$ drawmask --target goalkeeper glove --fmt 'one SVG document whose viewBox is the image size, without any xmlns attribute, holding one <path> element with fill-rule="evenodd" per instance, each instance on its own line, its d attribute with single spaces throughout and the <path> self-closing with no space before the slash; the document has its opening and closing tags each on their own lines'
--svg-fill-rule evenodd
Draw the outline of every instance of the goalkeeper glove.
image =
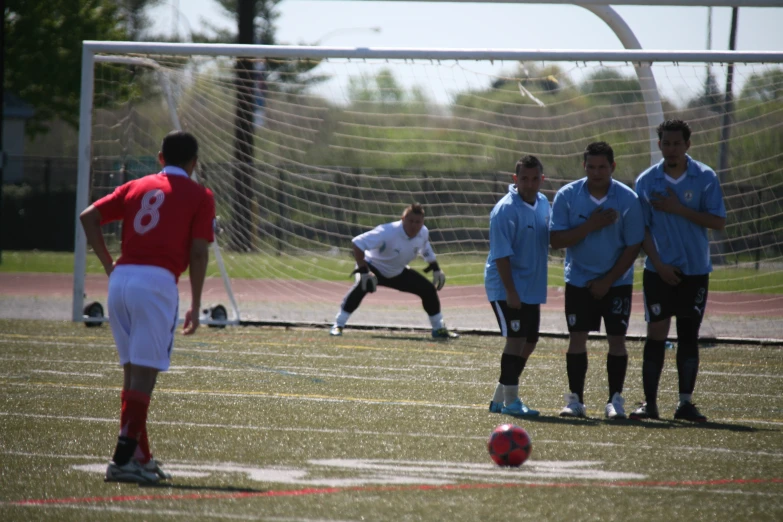
<svg viewBox="0 0 783 522">
<path fill-rule="evenodd" d="M 375 274 L 370 271 L 367 265 L 358 268 L 352 273 L 356 274 L 356 280 L 360 285 L 363 292 L 373 293 L 376 291 L 378 282 Z"/>
<path fill-rule="evenodd" d="M 445 274 L 440 270 L 438 263 L 435 261 L 430 263 L 428 267 L 424 269 L 424 272 L 428 272 L 433 271 L 432 278 L 433 276 L 432 282 L 438 291 L 442 289 L 445 284 L 446 280 Z"/>
</svg>

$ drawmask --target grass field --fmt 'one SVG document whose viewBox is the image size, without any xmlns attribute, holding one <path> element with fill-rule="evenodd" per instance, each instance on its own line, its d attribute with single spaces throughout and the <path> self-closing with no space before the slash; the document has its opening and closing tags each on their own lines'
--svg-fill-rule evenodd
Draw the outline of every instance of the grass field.
<svg viewBox="0 0 783 522">
<path fill-rule="evenodd" d="M 279 279 L 304 280 L 347 281 L 354 265 L 347 256 L 332 257 L 328 256 L 302 255 L 297 256 L 285 255 L 223 253 L 229 276 L 236 279 L 274 278 Z M 726 291 L 768 294 L 783 294 L 783 270 L 741 268 L 729 267 L 717 267 L 710 277 L 710 291 Z M 4 251 L 2 255 L 1 272 L 73 273 L 73 254 L 60 252 L 18 251 Z M 486 259 L 482 256 L 461 256 L 445 255 L 440 258 L 441 264 L 448 276 L 449 285 L 483 285 L 483 267 Z M 563 268 L 559 264 L 549 266 L 548 286 L 563 286 Z M 87 256 L 87 273 L 101 274 L 104 270 L 95 256 L 91 254 Z M 211 257 L 207 277 L 219 277 L 220 273 L 215 260 Z M 641 290 L 642 270 L 636 269 L 634 288 Z M 411 267 L 422 269 L 427 265 L 418 258 Z"/>
<path fill-rule="evenodd" d="M 117 436 L 121 377 L 109 329 L 54 322 L 0 321 L 0 520 L 219 520 L 328 521 L 649 520 L 674 521 L 783 520 L 783 349 L 724 345 L 703 350 L 696 400 L 711 422 L 699 426 L 671 420 L 677 394 L 673 352 L 668 352 L 661 388 L 662 421 L 605 421 L 602 417 L 606 391 L 605 344 L 592 344 L 586 395 L 589 419 L 567 420 L 557 416 L 567 385 L 563 341 L 544 339 L 527 365 L 520 388 L 524 399 L 543 414 L 538 420 L 517 420 L 486 411 L 497 377 L 501 338 L 467 336 L 450 343 L 437 343 L 421 335 L 348 330 L 343 338 L 330 338 L 324 330 L 259 328 L 202 329 L 192 338 L 177 337 L 171 371 L 159 378 L 148 422 L 152 449 L 174 475 L 173 482 L 156 487 L 104 483 L 101 477 Z M 500 469 L 490 463 L 485 441 L 494 426 L 510 420 L 526 428 L 533 440 L 532 458 L 519 469 Z M 629 410 L 640 397 L 641 345 L 631 344 L 626 393 Z"/>
</svg>

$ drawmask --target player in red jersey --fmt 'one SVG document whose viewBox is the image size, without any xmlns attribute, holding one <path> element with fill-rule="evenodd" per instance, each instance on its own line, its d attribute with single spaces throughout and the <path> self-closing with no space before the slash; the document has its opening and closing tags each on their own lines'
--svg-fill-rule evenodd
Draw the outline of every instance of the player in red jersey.
<svg viewBox="0 0 783 522">
<path fill-rule="evenodd" d="M 178 316 L 179 300 L 177 285 L 179 276 L 190 266 L 191 304 L 185 315 L 183 334 L 193 334 L 199 326 L 200 303 L 208 260 L 208 246 L 213 240 L 215 206 L 213 192 L 190 179 L 197 162 L 198 142 L 190 133 L 173 131 L 164 138 L 158 157 L 163 171 L 124 184 L 83 211 L 80 217 L 88 242 L 101 262 L 109 278 L 108 308 L 109 320 L 124 373 L 119 437 L 115 451 L 106 473 L 106 481 L 149 483 L 171 478 L 152 457 L 147 436 L 146 421 L 151 395 L 159 372 L 168 370 Z M 121 256 L 115 262 L 107 249 L 101 229 L 102 224 L 122 220 Z"/>
</svg>

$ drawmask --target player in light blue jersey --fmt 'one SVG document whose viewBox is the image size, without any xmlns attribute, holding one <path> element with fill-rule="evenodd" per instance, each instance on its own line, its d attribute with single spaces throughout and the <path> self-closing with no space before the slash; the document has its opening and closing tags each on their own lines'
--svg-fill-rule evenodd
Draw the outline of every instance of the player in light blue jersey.
<svg viewBox="0 0 783 522">
<path fill-rule="evenodd" d="M 565 248 L 565 311 L 569 332 L 569 345 L 566 355 L 566 366 L 570 392 L 565 395 L 566 405 L 559 415 L 566 417 L 587 417 L 584 402 L 584 387 L 588 364 L 587 343 L 589 331 L 598 331 L 603 317 L 609 347 L 606 364 L 609 392 L 604 415 L 610 419 L 625 419 L 624 401 L 622 394 L 628 360 L 625 340 L 630 318 L 633 277 L 633 264 L 639 253 L 644 236 L 644 223 L 638 197 L 629 187 L 611 178 L 616 166 L 612 147 L 607 142 L 595 142 L 588 145 L 583 155 L 583 166 L 586 176 L 562 187 L 554 198 L 550 231 L 550 244 L 553 249 Z"/>
<path fill-rule="evenodd" d="M 517 162 L 509 191 L 495 206 L 490 215 L 490 249 L 484 273 L 486 293 L 497 319 L 501 333 L 506 340 L 500 363 L 500 378 L 489 407 L 490 412 L 506 414 L 519 417 L 539 416 L 539 412 L 528 407 L 520 400 L 518 391 L 520 376 L 539 339 L 540 305 L 546 302 L 550 206 L 545 196 L 539 192 L 543 177 L 543 165 L 536 157 L 527 155 Z"/>
<path fill-rule="evenodd" d="M 691 158 L 687 153 L 690 146 L 691 129 L 686 122 L 679 120 L 666 120 L 657 129 L 663 160 L 642 173 L 636 180 L 636 190 L 641 202 L 646 228 L 643 249 L 647 255 L 643 280 L 647 340 L 644 348 L 642 373 L 645 402 L 629 416 L 633 419 L 658 419 L 657 393 L 665 356 L 665 347 L 672 316 L 676 317 L 678 347 L 676 356 L 679 381 L 679 403 L 674 418 L 704 423 L 706 419 L 692 403 L 699 363 L 698 337 L 707 302 L 709 274 L 712 270 L 709 249 L 708 229 L 724 230 L 726 213 L 718 176 L 710 167 Z"/>
</svg>

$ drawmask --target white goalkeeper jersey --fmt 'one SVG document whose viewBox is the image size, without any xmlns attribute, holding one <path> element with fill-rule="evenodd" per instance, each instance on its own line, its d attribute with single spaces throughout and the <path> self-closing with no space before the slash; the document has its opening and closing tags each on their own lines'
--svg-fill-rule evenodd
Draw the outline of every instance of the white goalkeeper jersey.
<svg viewBox="0 0 783 522">
<path fill-rule="evenodd" d="M 427 227 L 423 226 L 417 235 L 411 238 L 405 233 L 401 220 L 394 222 L 380 225 L 372 230 L 355 237 L 352 241 L 355 246 L 365 251 L 365 259 L 385 277 L 390 278 L 398 276 L 415 257 L 419 254 L 426 262 L 431 263 L 435 261 L 436 257 L 429 242 L 429 233 Z"/>
</svg>

